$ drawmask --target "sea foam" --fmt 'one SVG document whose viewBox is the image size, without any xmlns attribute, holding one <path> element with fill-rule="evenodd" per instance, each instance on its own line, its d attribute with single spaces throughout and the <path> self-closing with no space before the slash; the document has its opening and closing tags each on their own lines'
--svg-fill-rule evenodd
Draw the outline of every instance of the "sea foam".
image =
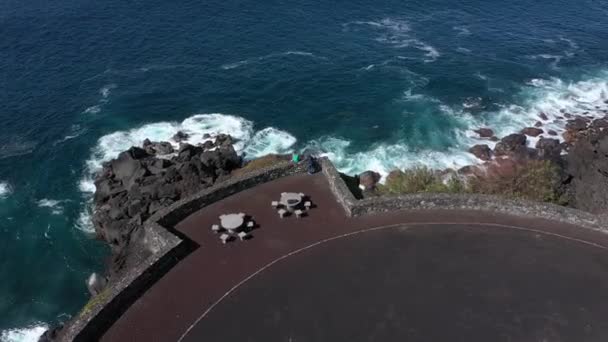
<svg viewBox="0 0 608 342">
<path fill-rule="evenodd" d="M 8 182 L 0 182 L 0 199 L 6 198 L 7 197 L 12 193 L 12 189 Z"/>
<path fill-rule="evenodd" d="M 297 141 L 295 137 L 287 132 L 271 127 L 267 127 L 258 131 L 254 130 L 253 122 L 234 115 L 214 113 L 212 114 L 197 114 L 187 118 L 181 122 L 160 122 L 147 124 L 130 130 L 115 132 L 101 137 L 98 141 L 86 163 L 86 172 L 79 182 L 79 188 L 85 195 L 85 204 L 79 216 L 76 226 L 79 229 L 90 233 L 94 231 L 91 222 L 90 199 L 95 190 L 94 179 L 94 173 L 100 170 L 103 163 L 117 157 L 119 153 L 124 151 L 133 146 L 141 146 L 145 138 L 154 141 L 169 141 L 176 149 L 180 145 L 171 138 L 180 130 L 190 136 L 184 141 L 191 144 L 198 144 L 212 139 L 219 134 L 230 134 L 235 140 L 234 147 L 238 154 L 243 154 L 247 158 L 255 158 L 271 153 L 290 153 Z"/>
<path fill-rule="evenodd" d="M 287 51 L 278 53 L 273 53 L 266 55 L 247 59 L 231 63 L 224 64 L 220 67 L 225 70 L 229 70 L 239 68 L 239 67 L 254 63 L 259 63 L 271 59 L 278 58 L 286 56 L 296 56 L 309 57 L 314 59 L 327 60 L 328 58 L 323 56 L 319 56 L 311 52 L 294 50 Z"/>
<path fill-rule="evenodd" d="M 397 49 L 405 49 L 412 48 L 423 52 L 423 61 L 427 63 L 436 61 L 441 55 L 439 51 L 435 47 L 420 39 L 414 34 L 408 22 L 399 19 L 389 18 L 385 18 L 378 21 L 354 21 L 343 24 L 344 29 L 347 30 L 354 26 L 361 26 L 370 28 L 380 34 L 374 39 L 380 43 L 389 45 Z"/>
<path fill-rule="evenodd" d="M 38 201 L 37 203 L 39 208 L 48 208 L 54 216 L 55 215 L 60 215 L 62 214 L 64 209 L 63 204 L 66 201 L 62 200 L 58 200 L 46 199 L 46 198 Z"/>
<path fill-rule="evenodd" d="M 0 333 L 0 342 L 37 342 L 39 338 L 49 327 L 45 324 L 39 323 L 30 327 L 22 328 L 18 328 L 5 330 Z"/>
<path fill-rule="evenodd" d="M 198 114 L 190 117 L 181 122 L 163 122 L 147 124 L 131 130 L 112 133 L 100 138 L 87 163 L 87 170 L 80 182 L 80 189 L 89 196 L 94 192 L 93 174 L 101 168 L 102 163 L 117 157 L 119 153 L 135 145 L 140 145 L 145 138 L 157 141 L 169 141 L 177 147 L 177 143 L 170 139 L 178 131 L 184 131 L 190 135 L 188 142 L 194 144 L 204 142 L 208 133 L 211 138 L 220 133 L 230 134 L 237 139 L 235 149 L 247 158 L 254 158 L 271 153 L 289 153 L 295 150 L 300 151 L 308 149 L 318 151 L 320 155 L 329 157 L 343 173 L 355 174 L 368 170 L 374 170 L 384 175 L 395 169 L 401 169 L 417 166 L 425 166 L 433 168 L 456 168 L 481 162 L 467 151 L 470 146 L 481 143 L 494 147 L 495 143 L 478 138 L 474 130 L 481 127 L 491 127 L 499 138 L 535 124 L 541 112 L 549 118 L 543 122 L 543 129 L 557 131 L 559 140 L 567 122 L 561 117 L 563 111 L 576 115 L 602 117 L 608 108 L 608 72 L 601 72 L 598 76 L 577 82 L 565 82 L 559 79 L 534 79 L 521 88 L 519 103 L 503 105 L 498 111 L 479 113 L 482 98 L 465 99 L 459 107 L 448 106 L 437 99 L 414 93 L 411 89 L 404 92 L 403 101 L 422 101 L 429 106 L 433 106 L 444 115 L 455 121 L 452 146 L 440 151 L 421 146 L 413 146 L 403 138 L 390 143 L 379 143 L 364 149 L 355 149 L 352 141 L 341 137 L 329 136 L 321 137 L 299 144 L 295 136 L 272 126 L 255 131 L 253 122 L 238 116 L 222 114 Z M 80 229 L 92 231 L 90 206 L 82 211 L 77 225 Z M 529 146 L 534 146 L 539 138 L 528 137 Z M 438 137 L 420 137 L 431 142 Z M 476 115 L 471 114 L 468 110 L 476 110 Z"/>
</svg>

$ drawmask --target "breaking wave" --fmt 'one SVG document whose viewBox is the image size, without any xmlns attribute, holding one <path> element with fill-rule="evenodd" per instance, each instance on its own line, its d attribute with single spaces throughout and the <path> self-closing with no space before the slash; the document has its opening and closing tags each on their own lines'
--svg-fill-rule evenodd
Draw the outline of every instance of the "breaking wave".
<svg viewBox="0 0 608 342">
<path fill-rule="evenodd" d="M 436 99 L 409 90 L 403 93 L 403 102 L 424 101 L 425 106 L 431 106 L 456 123 L 450 146 L 441 150 L 428 148 L 424 141 L 433 141 L 439 137 L 424 136 L 433 129 L 423 129 L 418 133 L 422 142 L 414 146 L 411 140 L 397 139 L 391 143 L 378 143 L 366 149 L 356 148 L 353 142 L 341 137 L 326 136 L 298 144 L 297 138 L 288 132 L 272 127 L 255 130 L 253 122 L 238 116 L 222 114 L 198 114 L 190 117 L 181 122 L 163 122 L 147 124 L 131 130 L 111 133 L 100 138 L 87 162 L 87 172 L 80 182 L 80 190 L 90 196 L 95 190 L 93 179 L 94 172 L 100 169 L 103 163 L 117 157 L 119 153 L 135 145 L 141 145 L 146 138 L 156 141 L 168 141 L 179 147 L 172 137 L 178 130 L 189 134 L 188 142 L 192 144 L 201 143 L 221 133 L 231 134 L 236 140 L 235 149 L 247 158 L 254 158 L 272 153 L 286 153 L 311 149 L 331 159 L 342 172 L 356 174 L 366 170 L 375 170 L 384 175 L 397 168 L 401 169 L 416 166 L 427 166 L 433 168 L 457 168 L 479 162 L 467 149 L 477 143 L 484 143 L 493 148 L 494 143 L 478 138 L 473 130 L 482 127 L 491 127 L 499 137 L 519 131 L 525 127 L 533 126 L 540 118 L 540 113 L 545 113 L 548 119 L 542 122 L 544 131 L 552 130 L 558 133 L 558 140 L 565 129 L 565 120 L 562 113 L 567 112 L 573 115 L 601 117 L 608 113 L 608 72 L 601 72 L 600 76 L 570 83 L 557 79 L 533 79 L 521 89 L 518 104 L 503 105 L 498 111 L 479 113 L 483 98 L 467 98 L 457 107 L 451 107 Z M 91 231 L 90 218 L 90 208 L 82 211 L 77 226 L 86 231 Z M 529 144 L 534 145 L 539 138 L 528 138 Z M 468 110 L 475 111 L 476 115 L 471 114 Z"/>
<path fill-rule="evenodd" d="M 12 189 L 10 185 L 6 182 L 4 182 L 0 181 L 0 199 L 8 197 L 12 192 Z"/>
<path fill-rule="evenodd" d="M 55 215 L 60 215 L 63 213 L 64 209 L 63 202 L 64 204 L 65 200 L 56 200 L 48 199 L 44 198 L 46 199 L 42 199 L 37 202 L 38 207 L 43 208 L 48 208 L 54 216 Z"/>
<path fill-rule="evenodd" d="M 0 333 L 0 342 L 37 342 L 39 338 L 49 327 L 45 324 L 40 323 L 29 327 L 21 328 L 9 329 L 5 330 Z"/>
</svg>

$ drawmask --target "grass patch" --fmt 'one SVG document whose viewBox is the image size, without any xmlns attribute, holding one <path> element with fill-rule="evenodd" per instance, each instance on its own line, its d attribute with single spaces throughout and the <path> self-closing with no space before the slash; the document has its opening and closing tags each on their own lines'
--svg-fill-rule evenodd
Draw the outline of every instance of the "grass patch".
<svg viewBox="0 0 608 342">
<path fill-rule="evenodd" d="M 439 173 L 431 169 L 424 167 L 419 167 L 402 171 L 396 171 L 391 173 L 387 178 L 385 184 L 377 186 L 380 194 L 402 194 L 425 193 L 460 193 L 467 192 L 467 188 L 465 183 L 456 177 L 452 177 L 445 181 Z"/>
<path fill-rule="evenodd" d="M 507 167 L 489 168 L 486 175 L 472 176 L 465 181 L 457 177 L 451 177 L 446 180 L 442 175 L 436 171 L 424 167 L 392 172 L 387 178 L 385 184 L 378 186 L 378 193 L 384 195 L 426 193 L 473 193 L 495 195 L 511 198 L 518 198 L 542 202 L 548 202 L 563 205 L 567 203 L 565 195 L 562 190 L 560 169 L 550 161 L 530 161 L 522 164 L 514 164 Z"/>
<path fill-rule="evenodd" d="M 510 172 L 497 173 L 499 172 L 490 173 L 484 177 L 475 177 L 470 179 L 470 187 L 472 192 L 485 194 L 498 195 L 513 198 L 520 198 L 542 202 L 549 202 L 559 204 L 564 204 L 564 197 L 560 190 L 561 180 L 559 168 L 550 161 L 531 161 L 524 164 L 515 166 Z"/>
<path fill-rule="evenodd" d="M 80 312 L 80 316 L 88 315 L 94 308 L 101 304 L 105 303 L 105 301 L 109 298 L 110 292 L 108 287 L 106 287 L 103 291 L 98 294 L 90 299 L 84 306 Z"/>
<path fill-rule="evenodd" d="M 249 161 L 244 167 L 237 169 L 233 171 L 233 175 L 238 176 L 246 174 L 255 171 L 267 168 L 286 161 L 290 161 L 289 156 L 281 155 L 271 154 Z"/>
</svg>

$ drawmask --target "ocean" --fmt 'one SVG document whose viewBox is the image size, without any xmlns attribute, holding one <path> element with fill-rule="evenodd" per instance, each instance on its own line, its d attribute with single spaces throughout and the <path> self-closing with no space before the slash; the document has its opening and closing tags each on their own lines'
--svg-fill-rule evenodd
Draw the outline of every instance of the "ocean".
<svg viewBox="0 0 608 342">
<path fill-rule="evenodd" d="M 103 270 L 107 249 L 91 235 L 90 202 L 94 186 L 91 178 L 103 162 L 144 139 L 165 140 L 181 129 L 191 134 L 191 142 L 201 141 L 204 133 L 228 133 L 239 139 L 237 148 L 247 159 L 266 154 L 314 149 L 331 158 L 341 171 L 353 174 L 370 169 L 385 174 L 393 169 L 422 165 L 436 168 L 459 167 L 477 161 L 465 150 L 477 141 L 473 129 L 488 125 L 501 136 L 535 124 L 541 111 L 553 116 L 561 110 L 592 115 L 608 106 L 608 2 L 596 0 L 564 1 L 429 0 L 425 1 L 361 0 L 309 1 L 239 0 L 173 1 L 63 0 L 59 2 L 4 0 L 0 6 L 0 283 L 0 341 L 33 341 L 50 325 L 70 318 L 89 299 L 84 281 L 91 272 Z M 546 127 L 563 132 L 563 123 L 549 123 Z"/>
</svg>

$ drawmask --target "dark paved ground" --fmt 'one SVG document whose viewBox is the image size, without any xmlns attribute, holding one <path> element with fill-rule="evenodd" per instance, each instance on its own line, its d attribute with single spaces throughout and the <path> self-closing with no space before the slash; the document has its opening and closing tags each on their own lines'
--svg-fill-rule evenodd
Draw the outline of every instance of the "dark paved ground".
<svg viewBox="0 0 608 342">
<path fill-rule="evenodd" d="M 460 211 L 400 212 L 354 219 L 347 218 L 332 196 L 322 175 L 288 177 L 242 192 L 197 212 L 176 227 L 202 246 L 172 269 L 126 311 L 104 336 L 103 341 L 187 341 L 550 341 L 608 341 L 608 323 L 603 322 L 608 315 L 608 264 L 608 235 L 550 221 L 525 219 L 487 213 Z M 243 212 L 254 216 L 259 225 L 252 240 L 222 245 L 209 228 L 221 213 Z M 269 204 L 284 191 L 306 192 L 317 206 L 308 217 L 279 219 Z M 326 239 L 334 239 L 285 258 L 289 254 Z"/>
<path fill-rule="evenodd" d="M 184 341 L 450 341 L 608 341 L 608 258 L 605 251 L 555 237 L 539 236 L 529 232 L 463 225 L 421 226 L 406 229 L 394 228 L 370 232 L 331 241 L 285 259 L 247 282 L 213 309 L 190 333 Z"/>
</svg>

